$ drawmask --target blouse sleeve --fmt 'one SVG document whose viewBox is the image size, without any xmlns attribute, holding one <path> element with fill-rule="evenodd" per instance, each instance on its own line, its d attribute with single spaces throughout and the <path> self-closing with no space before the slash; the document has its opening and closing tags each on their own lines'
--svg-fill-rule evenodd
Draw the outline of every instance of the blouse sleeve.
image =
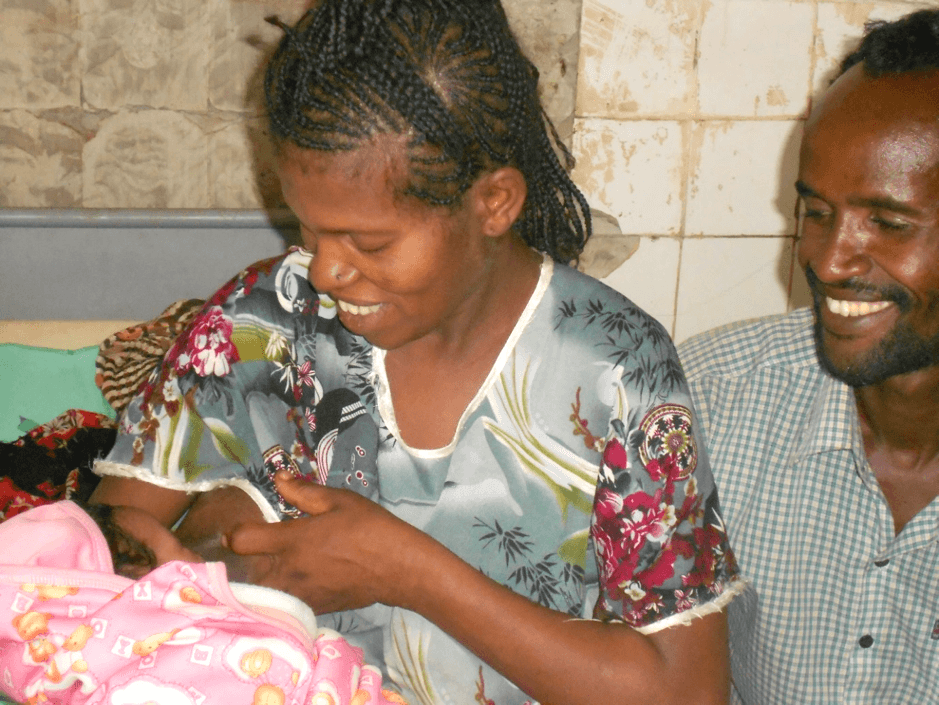
<svg viewBox="0 0 939 705">
<path fill-rule="evenodd" d="M 283 502 L 272 483 L 273 474 L 282 467 L 298 475 L 318 479 L 315 457 L 316 437 L 309 420 L 324 392 L 316 371 L 314 332 L 317 326 L 319 298 L 305 280 L 306 268 L 303 252 L 297 251 L 249 266 L 217 292 L 177 339 L 155 371 L 129 403 L 120 418 L 118 440 L 106 459 L 95 464 L 97 474 L 133 477 L 174 489 L 200 492 L 223 484 L 241 486 L 259 505 L 269 521 L 283 519 L 296 510 Z"/>
<path fill-rule="evenodd" d="M 621 381 L 626 400 L 612 419 L 603 450 L 590 528 L 599 567 L 600 594 L 593 615 L 604 621 L 620 620 L 647 633 L 687 621 L 704 613 L 719 611 L 743 586 L 720 511 L 717 492 L 677 354 L 663 330 L 660 336 L 653 336 L 622 369 Z"/>
</svg>

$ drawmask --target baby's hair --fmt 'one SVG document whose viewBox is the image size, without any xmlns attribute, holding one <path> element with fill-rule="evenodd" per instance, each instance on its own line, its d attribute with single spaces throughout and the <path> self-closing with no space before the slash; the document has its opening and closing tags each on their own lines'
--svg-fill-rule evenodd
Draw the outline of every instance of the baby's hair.
<svg viewBox="0 0 939 705">
<path fill-rule="evenodd" d="M 72 501 L 85 511 L 95 522 L 105 537 L 110 551 L 115 573 L 128 578 L 139 578 L 157 567 L 157 560 L 152 550 L 122 529 L 113 517 L 115 507 L 102 504 L 90 504 L 72 499 Z"/>
<path fill-rule="evenodd" d="M 525 207 L 514 228 L 528 245 L 564 263 L 577 259 L 590 233 L 590 213 L 587 201 L 568 176 L 574 161 L 541 106 L 538 94 L 538 71 L 519 49 L 499 0 L 320 0 L 292 28 L 270 17 L 286 33 L 267 66 L 265 90 L 270 127 L 275 141 L 326 152 L 356 149 L 381 134 L 401 135 L 406 139 L 410 175 L 401 191 L 432 206 L 459 207 L 464 194 L 483 172 L 505 166 L 518 168 L 529 188 Z"/>
</svg>

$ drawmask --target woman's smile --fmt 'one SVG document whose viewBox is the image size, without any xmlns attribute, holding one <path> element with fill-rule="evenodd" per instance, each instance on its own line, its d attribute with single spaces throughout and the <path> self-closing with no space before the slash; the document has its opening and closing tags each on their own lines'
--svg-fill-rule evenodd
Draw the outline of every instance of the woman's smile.
<svg viewBox="0 0 939 705">
<path fill-rule="evenodd" d="M 367 316 L 376 313 L 382 308 L 382 304 L 366 305 L 358 305 L 338 299 L 336 299 L 337 306 L 341 312 L 353 315 L 354 316 Z"/>
</svg>

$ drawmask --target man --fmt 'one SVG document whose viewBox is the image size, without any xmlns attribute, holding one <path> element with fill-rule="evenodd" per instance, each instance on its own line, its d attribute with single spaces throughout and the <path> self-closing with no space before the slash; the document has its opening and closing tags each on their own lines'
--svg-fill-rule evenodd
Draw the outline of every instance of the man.
<svg viewBox="0 0 939 705">
<path fill-rule="evenodd" d="M 939 703 L 939 397 L 939 9 L 869 26 L 860 48 L 842 63 L 842 72 L 807 120 L 800 155 L 799 181 L 801 238 L 798 255 L 814 295 L 814 307 L 697 336 L 679 348 L 713 460 L 732 543 L 752 589 L 729 605 L 735 702 L 757 705 L 776 703 Z"/>
</svg>

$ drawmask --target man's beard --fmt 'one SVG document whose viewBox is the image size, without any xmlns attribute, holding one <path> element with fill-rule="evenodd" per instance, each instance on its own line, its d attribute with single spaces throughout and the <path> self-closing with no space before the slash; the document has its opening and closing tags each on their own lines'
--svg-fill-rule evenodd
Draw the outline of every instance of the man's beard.
<svg viewBox="0 0 939 705">
<path fill-rule="evenodd" d="M 852 387 L 863 387 L 881 382 L 889 378 L 939 364 L 939 333 L 929 339 L 919 335 L 902 316 L 913 308 L 913 299 L 906 291 L 898 287 L 874 288 L 853 279 L 840 283 L 839 288 L 878 295 L 876 299 L 895 303 L 901 318 L 876 346 L 845 366 L 837 366 L 827 353 L 824 347 L 820 311 L 825 304 L 820 282 L 812 270 L 807 267 L 805 273 L 813 296 L 815 344 L 818 358 L 823 369 L 837 379 Z"/>
</svg>

